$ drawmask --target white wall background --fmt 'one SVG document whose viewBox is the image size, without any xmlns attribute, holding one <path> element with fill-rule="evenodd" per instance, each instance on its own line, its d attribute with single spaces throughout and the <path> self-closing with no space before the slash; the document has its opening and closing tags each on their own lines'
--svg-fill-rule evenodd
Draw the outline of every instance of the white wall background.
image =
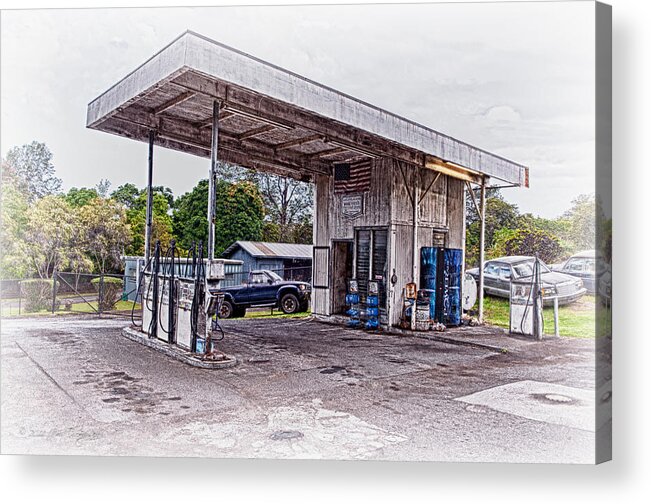
<svg viewBox="0 0 651 504">
<path fill-rule="evenodd" d="M 612 0 L 614 7 L 614 163 L 613 194 L 615 292 L 614 453 L 615 461 L 599 467 L 408 463 L 235 460 L 95 458 L 69 457 L 0 457 L 0 493 L 5 502 L 198 502 L 206 499 L 210 502 L 308 503 L 371 502 L 479 502 L 483 503 L 646 502 L 651 494 L 650 436 L 651 422 L 649 400 L 651 340 L 645 306 L 648 302 L 649 240 L 649 169 L 647 155 L 649 140 L 649 108 L 651 28 L 648 2 L 629 0 Z M 46 1 L 2 1 L 3 7 L 49 6 Z M 138 5 L 173 5 L 179 2 L 161 0 L 150 2 L 139 0 Z M 73 2 L 57 2 L 62 6 L 88 6 L 99 1 Z M 127 1 L 115 2 L 104 0 L 101 5 L 130 5 Z M 194 5 L 216 3 L 191 0 Z M 644 289 L 635 289 L 635 285 L 646 285 Z"/>
</svg>

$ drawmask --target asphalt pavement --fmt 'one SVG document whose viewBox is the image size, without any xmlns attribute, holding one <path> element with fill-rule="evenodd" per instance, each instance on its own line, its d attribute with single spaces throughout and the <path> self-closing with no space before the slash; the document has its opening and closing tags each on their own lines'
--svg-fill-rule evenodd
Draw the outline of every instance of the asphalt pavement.
<svg viewBox="0 0 651 504">
<path fill-rule="evenodd" d="M 213 370 L 194 368 L 123 337 L 121 329 L 129 323 L 125 318 L 69 317 L 2 319 L 1 362 L 2 363 L 1 453 L 230 457 L 303 458 L 501 462 L 592 463 L 594 459 L 595 429 L 594 409 L 595 385 L 594 339 L 552 338 L 541 342 L 511 339 L 500 330 L 482 327 L 434 334 L 398 335 L 370 333 L 303 319 L 225 320 L 226 336 L 219 349 L 238 358 L 239 364 L 231 369 Z"/>
</svg>

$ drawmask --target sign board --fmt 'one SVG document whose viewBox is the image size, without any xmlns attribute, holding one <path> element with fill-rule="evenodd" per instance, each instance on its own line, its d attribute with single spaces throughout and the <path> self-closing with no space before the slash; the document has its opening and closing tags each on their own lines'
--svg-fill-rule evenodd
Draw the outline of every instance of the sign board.
<svg viewBox="0 0 651 504">
<path fill-rule="evenodd" d="M 364 213 L 364 201 L 363 194 L 346 194 L 341 196 L 341 203 L 342 213 L 344 217 L 350 218 L 354 218 L 359 216 Z"/>
</svg>

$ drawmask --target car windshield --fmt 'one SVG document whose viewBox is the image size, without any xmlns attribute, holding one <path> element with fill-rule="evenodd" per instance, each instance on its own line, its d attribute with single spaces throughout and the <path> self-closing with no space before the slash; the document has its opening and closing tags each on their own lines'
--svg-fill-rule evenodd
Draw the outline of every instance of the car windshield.
<svg viewBox="0 0 651 504">
<path fill-rule="evenodd" d="M 274 283 L 277 282 L 283 281 L 282 277 L 279 276 L 279 275 L 272 271 L 266 271 L 266 274 L 272 279 Z"/>
<path fill-rule="evenodd" d="M 534 262 L 533 260 L 524 262 L 518 264 L 514 264 L 513 269 L 515 278 L 529 277 L 533 275 L 533 270 Z M 550 272 L 549 268 L 541 261 L 540 263 L 541 269 L 541 273 L 546 273 Z"/>
</svg>

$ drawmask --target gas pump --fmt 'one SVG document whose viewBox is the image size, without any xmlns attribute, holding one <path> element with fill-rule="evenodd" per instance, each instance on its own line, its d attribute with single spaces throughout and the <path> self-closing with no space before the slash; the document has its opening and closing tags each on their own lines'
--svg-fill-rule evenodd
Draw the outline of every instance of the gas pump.
<svg viewBox="0 0 651 504">
<path fill-rule="evenodd" d="M 511 279 L 510 292 L 510 332 L 512 333 L 532 336 L 542 340 L 543 330 L 543 295 L 540 274 L 541 276 L 540 260 L 536 257 L 534 263 L 532 276 L 519 279 Z"/>
<path fill-rule="evenodd" d="M 221 282 L 225 277 L 224 261 L 220 259 L 207 260 L 203 256 L 203 243 L 193 244 L 183 267 L 175 243 L 172 241 L 164 257 L 161 259 L 160 242 L 156 243 L 153 256 L 143 272 L 141 280 L 143 292 L 142 299 L 143 321 L 142 330 L 150 338 L 156 338 L 175 345 L 196 354 L 201 354 L 201 359 L 218 360 L 227 358 L 215 349 L 214 342 L 223 339 L 224 333 L 218 322 L 218 315 L 224 296 L 219 290 Z"/>
</svg>

